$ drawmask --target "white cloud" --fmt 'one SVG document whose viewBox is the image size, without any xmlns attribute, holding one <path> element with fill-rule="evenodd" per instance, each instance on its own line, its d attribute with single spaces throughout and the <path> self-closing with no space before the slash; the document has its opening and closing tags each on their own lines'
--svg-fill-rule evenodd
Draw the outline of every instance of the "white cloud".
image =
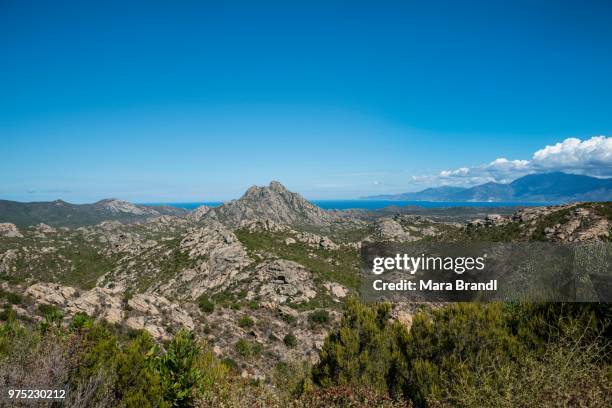
<svg viewBox="0 0 612 408">
<path fill-rule="evenodd" d="M 597 176 L 612 176 L 612 137 L 601 136 L 597 136 L 584 141 L 576 138 L 569 138 L 557 144 L 543 148 L 534 153 L 531 164 L 534 169 L 541 170 L 559 170 Z"/>
<path fill-rule="evenodd" d="M 437 175 L 430 175 L 412 176 L 412 181 L 416 184 L 468 186 L 489 182 L 495 182 L 508 183 L 515 179 L 531 173 L 561 171 L 569 173 L 589 175 L 599 177 L 612 177 L 612 137 L 596 136 L 584 141 L 576 138 L 570 138 L 551 146 L 547 146 L 535 152 L 530 160 L 509 160 L 505 158 L 497 158 L 489 163 L 471 167 L 463 167 L 452 170 L 443 170 Z"/>
</svg>

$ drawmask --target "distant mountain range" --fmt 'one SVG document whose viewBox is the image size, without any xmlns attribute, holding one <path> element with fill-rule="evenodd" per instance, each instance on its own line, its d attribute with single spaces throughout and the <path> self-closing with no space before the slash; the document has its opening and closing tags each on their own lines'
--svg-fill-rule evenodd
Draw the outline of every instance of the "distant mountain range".
<svg viewBox="0 0 612 408">
<path fill-rule="evenodd" d="M 445 186 L 437 188 L 430 188 L 417 192 L 413 192 L 390 195 L 382 195 L 363 197 L 364 199 L 381 200 L 428 201 L 465 202 L 561 202 L 584 201 L 612 201 L 612 179 L 603 179 L 580 175 L 568 174 L 560 172 L 528 175 L 517 179 L 510 183 L 506 184 L 491 182 L 467 188 Z"/>
<path fill-rule="evenodd" d="M 278 182 L 272 181 L 267 187 L 251 186 L 240 199 L 230 201 L 218 207 L 212 208 L 202 206 L 190 212 L 184 209 L 169 206 L 139 205 L 115 199 L 105 199 L 92 204 L 73 204 L 60 200 L 49 202 L 32 202 L 28 203 L 0 200 L 0 223 L 12 223 L 21 228 L 43 223 L 56 227 L 77 227 L 97 224 L 104 221 L 118 221 L 126 223 L 142 221 L 162 215 L 187 216 L 188 220 L 196 221 L 215 220 L 235 227 L 254 220 L 268 220 L 283 224 L 322 225 L 334 219 L 329 213 L 305 199 L 301 195 L 291 192 Z"/>
<path fill-rule="evenodd" d="M 45 223 L 54 227 L 78 227 L 86 225 L 94 225 L 103 221 L 112 220 L 127 222 L 143 221 L 149 218 L 162 215 L 185 215 L 188 210 L 166 206 L 156 206 L 138 205 L 115 199 L 105 199 L 91 204 L 73 204 L 60 200 L 49 202 L 30 202 L 26 203 L 4 200 L 0 200 L 0 222 L 8 222 L 13 223 L 20 227 L 25 227 L 39 223 Z"/>
<path fill-rule="evenodd" d="M 0 200 L 0 223 L 12 223 L 21 228 L 41 223 L 56 227 L 77 227 L 97 224 L 103 221 L 136 222 L 163 215 L 184 216 L 188 214 L 194 220 L 216 220 L 232 226 L 239 226 L 252 220 L 265 219 L 284 224 L 321 225 L 334 221 L 333 215 L 308 201 L 298 194 L 289 191 L 278 182 L 273 181 L 267 186 L 249 188 L 242 197 L 214 208 L 202 207 L 192 212 L 171 206 L 139 205 L 115 199 L 105 199 L 92 204 L 73 204 L 60 200 L 49 202 L 32 202 L 28 203 Z M 419 192 L 363 197 L 367 199 L 388 200 L 455 202 L 559 202 L 582 201 L 612 201 L 612 179 L 603 179 L 557 172 L 524 176 L 508 184 L 488 183 L 469 188 L 449 187 L 430 188 Z"/>
</svg>

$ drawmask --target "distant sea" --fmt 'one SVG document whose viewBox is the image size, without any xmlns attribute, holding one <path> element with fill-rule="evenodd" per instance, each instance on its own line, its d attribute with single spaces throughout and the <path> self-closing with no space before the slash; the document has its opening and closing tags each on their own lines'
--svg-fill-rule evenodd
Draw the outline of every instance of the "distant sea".
<svg viewBox="0 0 612 408">
<path fill-rule="evenodd" d="M 339 210 L 352 209 L 364 209 L 373 210 L 391 206 L 397 206 L 401 207 L 408 206 L 417 206 L 427 208 L 462 207 L 508 207 L 519 206 L 523 207 L 530 206 L 539 206 L 552 205 L 557 203 L 537 202 L 539 203 L 531 202 L 445 202 L 423 201 L 405 201 L 383 200 L 311 200 L 311 202 L 324 209 L 332 210 L 333 209 Z M 146 205 L 166 205 L 191 210 L 203 205 L 214 207 L 224 204 L 222 202 L 214 201 L 216 202 L 188 202 L 166 203 L 146 203 Z"/>
</svg>

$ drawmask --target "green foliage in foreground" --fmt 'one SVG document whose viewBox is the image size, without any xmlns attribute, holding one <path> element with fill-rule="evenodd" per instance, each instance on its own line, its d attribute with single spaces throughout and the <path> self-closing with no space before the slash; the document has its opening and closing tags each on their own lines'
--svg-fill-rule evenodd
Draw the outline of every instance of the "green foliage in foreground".
<svg viewBox="0 0 612 408">
<path fill-rule="evenodd" d="M 611 397 L 608 324 L 609 306 L 586 305 L 477 304 L 473 303 L 455 304 L 414 316 L 410 332 L 398 322 L 390 322 L 390 304 L 367 306 L 349 299 L 340 327 L 327 338 L 320 354 L 321 361 L 313 370 L 314 381 L 324 387 L 349 384 L 373 389 L 395 398 L 409 400 L 417 406 L 540 406 L 553 400 L 555 406 L 581 406 L 574 401 L 596 405 Z M 582 394 L 578 389 L 588 389 L 589 393 Z"/>
<path fill-rule="evenodd" d="M 194 406 L 197 400 L 205 395 L 207 388 L 226 375 L 228 368 L 215 359 L 211 353 L 197 343 L 192 332 L 181 331 L 164 347 L 155 343 L 147 332 L 139 332 L 131 339 L 121 337 L 115 332 L 114 327 L 103 323 L 96 323 L 85 314 L 77 314 L 67 329 L 47 325 L 44 330 L 27 329 L 12 319 L 0 327 L 0 370 L 2 385 L 27 388 L 27 384 L 35 383 L 46 388 L 68 389 L 68 406 L 170 407 L 175 406 L 185 407 Z M 51 376 L 44 370 L 52 367 Z"/>
<path fill-rule="evenodd" d="M 612 397 L 609 324 L 611 306 L 587 304 L 453 304 L 414 315 L 410 330 L 391 319 L 391 306 L 384 303 L 368 306 L 350 298 L 339 327 L 328 336 L 320 354 L 320 362 L 313 369 L 305 362 L 280 362 L 267 376 L 273 387 L 240 378 L 241 367 L 231 359 L 219 359 L 190 332 L 180 331 L 168 342 L 158 344 L 145 332 L 122 333 L 116 326 L 98 322 L 83 313 L 75 315 L 65 329 L 52 310 L 44 310 L 46 322 L 24 327 L 9 310 L 5 323 L 0 324 L 0 388 L 30 388 L 34 385 L 48 389 L 67 389 L 66 407 L 283 407 L 306 408 L 339 407 L 457 407 L 606 406 Z M 252 362 L 262 354 L 261 345 L 242 339 L 234 344 L 236 352 Z M 294 346 L 296 338 L 289 334 L 282 340 L 287 347 Z"/>
</svg>

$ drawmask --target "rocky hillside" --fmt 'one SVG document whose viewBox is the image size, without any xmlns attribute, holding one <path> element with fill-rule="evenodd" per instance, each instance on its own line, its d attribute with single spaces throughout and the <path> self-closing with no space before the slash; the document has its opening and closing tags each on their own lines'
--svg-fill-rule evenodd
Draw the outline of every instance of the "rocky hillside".
<svg viewBox="0 0 612 408">
<path fill-rule="evenodd" d="M 468 222 L 462 233 L 447 234 L 444 239 L 462 239 L 466 238 L 485 241 L 540 241 L 577 242 L 597 240 L 608 241 L 612 240 L 612 202 L 604 203 L 584 203 L 556 206 L 526 208 L 518 211 L 511 215 L 488 214 L 484 219 L 476 219 Z"/>
<path fill-rule="evenodd" d="M 491 215 L 462 224 L 441 221 L 419 214 L 382 213 L 375 217 L 352 217 L 350 213 L 332 216 L 274 182 L 267 187 L 252 187 L 241 199 L 213 209 L 201 207 L 184 216 L 158 215 L 150 209 L 115 201 L 97 203 L 108 214 L 128 214 L 145 217 L 138 223 L 111 221 L 73 228 L 40 223 L 30 227 L 0 222 L 0 297 L 4 299 L 4 311 L 10 308 L 26 322 L 42 321 L 50 311 L 62 312 L 65 322 L 73 315 L 82 312 L 126 330 L 147 330 L 158 340 L 168 339 L 181 328 L 193 330 L 199 338 L 206 339 L 219 357 L 232 361 L 245 377 L 260 378 L 279 362 L 316 359 L 326 334 L 337 325 L 344 301 L 360 291 L 360 249 L 363 243 L 384 241 L 453 240 L 550 240 L 573 241 L 610 239 L 612 212 L 611 203 L 593 203 L 567 206 L 528 208 L 511 214 Z M 399 305 L 391 314 L 409 326 L 415 305 Z"/>
<path fill-rule="evenodd" d="M 0 200 L 0 222 L 6 222 L 14 224 L 20 227 L 28 227 L 40 223 L 44 223 L 54 227 L 68 227 L 75 228 L 90 225 L 94 225 L 104 221 L 113 221 L 130 222 L 143 221 L 149 218 L 164 215 L 173 215 L 177 216 L 186 214 L 187 210 L 165 206 L 154 206 L 138 205 L 115 199 L 104 199 L 92 204 L 73 204 L 60 200 L 49 202 L 34 202 L 26 203 L 4 200 Z"/>
<path fill-rule="evenodd" d="M 269 187 L 250 189 L 241 199 L 217 209 L 201 207 L 184 216 L 149 216 L 139 223 L 103 222 L 96 225 L 71 228 L 40 224 L 28 227 L 18 227 L 10 223 L 0 224 L 0 275 L 2 279 L 0 295 L 14 300 L 13 311 L 26 320 L 39 321 L 52 307 L 62 311 L 66 320 L 80 311 L 130 330 L 146 330 L 159 340 L 167 339 L 180 328 L 188 328 L 207 340 L 219 356 L 236 361 L 247 376 L 258 377 L 280 361 L 315 359 L 327 333 L 338 321 L 343 302 L 350 296 L 359 294 L 360 250 L 362 240 L 414 240 L 438 234 L 452 227 L 420 216 L 383 217 L 372 223 L 356 219 L 335 218 L 273 181 Z M 139 210 L 117 202 L 105 202 L 105 206 L 114 213 Z"/>
<path fill-rule="evenodd" d="M 251 186 L 240 199 L 229 202 L 219 207 L 214 208 L 206 214 L 208 218 L 217 220 L 229 225 L 238 226 L 245 222 L 256 220 L 270 220 L 274 222 L 284 224 L 321 225 L 332 221 L 333 217 L 317 206 L 304 199 L 301 195 L 289 191 L 279 182 L 273 181 L 266 187 Z"/>
</svg>

